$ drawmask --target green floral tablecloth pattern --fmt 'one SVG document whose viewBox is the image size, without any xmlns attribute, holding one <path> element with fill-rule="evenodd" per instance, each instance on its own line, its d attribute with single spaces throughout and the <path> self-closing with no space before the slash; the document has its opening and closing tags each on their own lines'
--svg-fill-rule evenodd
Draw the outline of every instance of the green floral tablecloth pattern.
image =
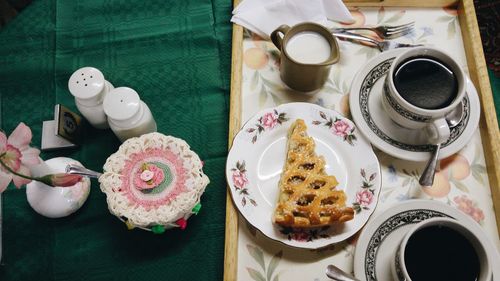
<svg viewBox="0 0 500 281">
<path fill-rule="evenodd" d="M 473 218 L 484 230 L 500 249 L 500 246 L 480 135 L 478 133 L 460 152 L 441 161 L 440 166 L 441 170 L 437 173 L 433 187 L 429 189 L 421 189 L 417 180 L 425 165 L 396 159 L 380 151 L 375 151 L 382 165 L 382 187 L 378 206 L 373 217 L 400 201 L 417 198 L 437 200 L 457 208 Z M 284 103 L 297 101 L 313 103 L 336 110 L 349 118 L 348 97 L 351 83 L 355 74 L 365 62 L 379 53 L 377 49 L 341 41 L 341 59 L 332 69 L 329 80 L 319 92 L 313 95 L 302 95 L 284 87 L 279 77 L 279 53 L 272 43 L 245 31 L 244 40 L 243 89 L 242 93 L 243 107 L 242 117 L 244 121 L 260 110 Z M 297 280 L 327 280 L 324 271 L 328 264 L 333 263 L 348 271 L 353 271 L 353 258 L 357 235 L 345 242 L 316 251 L 291 249 L 268 239 L 250 226 L 240 217 L 238 261 L 238 279 L 260 281 Z M 397 40 L 402 42 L 437 46 L 452 54 L 467 71 L 467 67 L 456 9 L 445 7 L 441 9 L 399 9 L 383 8 L 359 8 L 351 11 L 356 21 L 352 26 L 372 26 L 380 24 L 399 24 L 415 21 L 415 32 Z M 305 237 L 292 237 L 290 239 L 301 239 Z M 332 22 L 333 27 L 341 25 Z"/>
</svg>

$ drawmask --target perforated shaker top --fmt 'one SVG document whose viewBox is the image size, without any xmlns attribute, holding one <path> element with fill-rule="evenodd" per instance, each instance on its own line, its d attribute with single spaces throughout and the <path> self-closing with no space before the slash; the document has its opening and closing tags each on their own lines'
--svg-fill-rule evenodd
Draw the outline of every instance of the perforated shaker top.
<svg viewBox="0 0 500 281">
<path fill-rule="evenodd" d="M 85 100 L 85 99 L 89 99 L 98 98 L 101 94 L 104 88 L 105 83 L 105 79 L 101 71 L 95 68 L 91 67 L 83 67 L 74 72 L 71 76 L 68 82 L 68 87 L 72 95 L 77 98 Z"/>
<path fill-rule="evenodd" d="M 112 119 L 118 121 L 122 121 L 127 120 L 135 116 L 139 111 L 141 106 L 140 102 L 141 102 L 140 98 L 137 92 L 131 88 L 125 87 L 118 87 L 109 92 L 104 99 L 103 106 L 104 111 L 107 116 Z"/>
</svg>

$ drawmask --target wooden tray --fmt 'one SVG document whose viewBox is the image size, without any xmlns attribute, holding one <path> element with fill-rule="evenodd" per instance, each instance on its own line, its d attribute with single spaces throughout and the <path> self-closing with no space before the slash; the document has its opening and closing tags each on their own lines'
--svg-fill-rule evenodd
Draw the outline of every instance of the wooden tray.
<svg viewBox="0 0 500 281">
<path fill-rule="evenodd" d="M 469 70 L 469 74 L 479 93 L 482 109 L 481 119 L 479 124 L 487 171 L 490 184 L 498 229 L 500 233 L 500 135 L 486 66 L 474 7 L 472 0 L 463 0 L 458 2 L 458 18 L 461 30 Z M 241 128 L 242 95 L 242 69 L 243 55 L 242 51 L 243 37 L 243 28 L 238 25 L 233 25 L 231 90 L 230 103 L 229 146 L 230 148 L 234 136 Z M 238 215 L 233 205 L 229 192 L 227 198 L 225 245 L 224 280 L 229 281 L 237 280 L 238 234 Z M 440 0 L 436 1 L 426 0 L 421 1 L 415 0 L 390 0 L 380 1 L 351 0 L 345 1 L 347 6 L 370 7 L 440 7 L 451 5 L 457 1 L 451 0 Z M 238 4 L 240 0 L 234 0 L 234 7 Z"/>
</svg>

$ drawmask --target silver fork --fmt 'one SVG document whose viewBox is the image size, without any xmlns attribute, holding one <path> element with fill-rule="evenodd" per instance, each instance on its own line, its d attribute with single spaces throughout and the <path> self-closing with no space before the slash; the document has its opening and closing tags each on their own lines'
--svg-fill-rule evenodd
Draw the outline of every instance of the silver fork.
<svg viewBox="0 0 500 281">
<path fill-rule="evenodd" d="M 372 44 L 380 50 L 381 52 L 397 48 L 411 47 L 424 46 L 421 44 L 409 44 L 401 43 L 390 41 L 380 41 L 364 36 L 352 33 L 346 32 L 332 32 L 332 34 L 340 38 L 343 38 L 351 40 L 368 42 Z"/>
<path fill-rule="evenodd" d="M 413 32 L 413 28 L 414 22 L 411 22 L 406 24 L 395 26 L 390 26 L 386 25 L 374 27 L 367 27 L 335 28 L 332 29 L 332 32 L 343 32 L 355 30 L 368 30 L 373 32 L 377 34 L 380 38 L 385 39 L 391 39 L 406 35 Z"/>
</svg>

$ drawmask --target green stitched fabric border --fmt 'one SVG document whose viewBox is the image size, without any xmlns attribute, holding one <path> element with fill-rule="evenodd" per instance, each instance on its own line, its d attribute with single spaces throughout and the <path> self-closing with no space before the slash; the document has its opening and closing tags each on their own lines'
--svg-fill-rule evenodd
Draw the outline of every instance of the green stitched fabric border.
<svg viewBox="0 0 500 281">
<path fill-rule="evenodd" d="M 114 87 L 127 86 L 135 89 L 150 108 L 157 122 L 159 132 L 185 139 L 206 163 L 204 169 L 211 181 L 201 201 L 203 206 L 199 214 L 188 219 L 188 226 L 184 231 L 177 229 L 158 235 L 139 230 L 128 231 L 123 223 L 108 213 L 105 197 L 94 180 L 89 199 L 77 213 L 62 219 L 47 219 L 34 212 L 27 203 L 24 188 L 17 190 L 12 184 L 3 195 L 3 255 L 0 267 L 0 280 L 221 280 L 223 271 L 225 200 L 226 194 L 224 172 L 227 144 L 231 41 L 231 0 L 168 1 L 158 0 L 91 0 L 75 1 L 39 0 L 32 3 L 0 31 L 0 126 L 9 134 L 21 120 L 29 125 L 34 133 L 33 145 L 40 147 L 42 121 L 52 119 L 54 104 L 60 103 L 77 112 L 74 102 L 67 88 L 67 81 L 74 70 L 84 66 L 93 66 L 101 70 Z M 117 149 L 120 143 L 110 130 L 97 130 L 88 126 L 85 130 L 85 137 L 80 148 L 41 154 L 44 159 L 60 156 L 67 156 L 77 159 L 90 169 L 101 170 L 106 158 Z"/>
</svg>

